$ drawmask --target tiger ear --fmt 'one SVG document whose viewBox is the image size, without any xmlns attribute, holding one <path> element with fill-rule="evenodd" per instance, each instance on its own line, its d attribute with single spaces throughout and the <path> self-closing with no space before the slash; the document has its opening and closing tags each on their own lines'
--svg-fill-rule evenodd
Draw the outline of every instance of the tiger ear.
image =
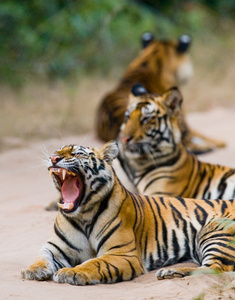
<svg viewBox="0 0 235 300">
<path fill-rule="evenodd" d="M 177 87 L 173 87 L 163 95 L 163 97 L 164 101 L 168 108 L 169 112 L 173 114 L 173 113 L 178 112 L 181 110 L 181 106 L 183 99 L 181 94 Z"/>
<path fill-rule="evenodd" d="M 106 161 L 107 163 L 111 164 L 113 160 L 117 157 L 119 151 L 117 142 L 115 141 L 109 141 L 100 148 L 99 151 L 102 159 Z"/>
<path fill-rule="evenodd" d="M 141 40 L 142 44 L 142 48 L 146 48 L 154 39 L 154 35 L 153 34 L 149 32 L 146 32 L 142 35 Z"/>
</svg>

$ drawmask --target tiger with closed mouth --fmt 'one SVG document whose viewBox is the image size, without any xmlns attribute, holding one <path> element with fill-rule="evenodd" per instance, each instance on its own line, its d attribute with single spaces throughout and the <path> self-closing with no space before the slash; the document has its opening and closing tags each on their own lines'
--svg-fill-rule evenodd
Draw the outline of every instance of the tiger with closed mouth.
<svg viewBox="0 0 235 300">
<path fill-rule="evenodd" d="M 129 106 L 125 114 L 125 120 L 121 127 L 119 138 L 119 145 L 120 151 L 119 158 L 125 171 L 137 189 L 140 194 L 155 195 L 180 196 L 185 197 L 203 199 L 231 199 L 235 198 L 235 169 L 219 165 L 215 165 L 201 161 L 185 147 L 180 125 L 179 115 L 181 112 L 182 96 L 177 88 L 173 88 L 162 95 L 153 94 L 149 94 L 146 89 L 142 86 L 140 91 L 140 85 L 134 85 L 132 95 L 131 93 Z"/>
<path fill-rule="evenodd" d="M 133 85 L 139 83 L 145 86 L 146 90 L 150 93 L 155 93 L 162 94 L 172 87 L 177 86 L 181 86 L 186 83 L 193 73 L 192 63 L 189 57 L 189 50 L 191 42 L 191 38 L 187 35 L 180 36 L 178 40 L 157 40 L 149 33 L 145 33 L 142 37 L 143 49 L 137 57 L 130 63 L 118 85 L 102 99 L 97 112 L 97 117 L 95 129 L 99 138 L 104 141 L 108 141 L 117 138 L 121 125 L 124 119 L 124 114 L 127 108 L 129 95 Z M 183 110 L 179 115 L 181 129 L 185 145 L 193 152 L 197 154 L 208 152 L 216 148 L 225 146 L 224 142 L 208 138 L 192 129 L 187 124 Z"/>
<path fill-rule="evenodd" d="M 191 199 L 145 196 L 134 194 L 126 190 L 117 177 L 112 167 L 112 161 L 118 156 L 118 147 L 116 142 L 110 142 L 97 149 L 71 145 L 64 146 L 48 158 L 48 166 L 56 187 L 61 194 L 58 213 L 51 236 L 41 250 L 39 255 L 33 264 L 22 271 L 22 277 L 31 280 L 48 280 L 52 278 L 56 283 L 67 283 L 75 285 L 81 285 L 101 283 L 112 283 L 132 279 L 148 271 L 183 261 L 192 261 L 201 265 L 201 271 L 216 270 L 223 272 L 234 271 L 235 261 L 235 244 L 228 246 L 235 232 L 235 226 L 223 227 L 217 218 L 224 218 L 235 219 L 235 200 L 197 200 Z M 183 267 L 179 268 L 173 267 L 169 269 L 162 268 L 157 271 L 156 275 L 158 279 L 180 277 L 188 275 L 196 268 Z"/>
</svg>

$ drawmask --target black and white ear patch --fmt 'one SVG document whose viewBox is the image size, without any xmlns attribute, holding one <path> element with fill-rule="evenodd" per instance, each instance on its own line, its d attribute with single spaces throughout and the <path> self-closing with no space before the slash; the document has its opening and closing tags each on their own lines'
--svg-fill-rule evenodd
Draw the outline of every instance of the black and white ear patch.
<svg viewBox="0 0 235 300">
<path fill-rule="evenodd" d="M 154 35 L 153 34 L 149 32 L 145 32 L 142 36 L 141 38 L 142 44 L 142 48 L 146 48 L 154 39 Z"/>
<path fill-rule="evenodd" d="M 131 91 L 134 96 L 138 96 L 143 95 L 148 93 L 148 92 L 144 86 L 142 84 L 138 83 L 133 86 Z"/>
<path fill-rule="evenodd" d="M 191 37 L 189 35 L 183 34 L 185 35 L 181 35 L 178 40 L 177 52 L 180 53 L 185 53 L 189 48 L 191 44 Z"/>
</svg>

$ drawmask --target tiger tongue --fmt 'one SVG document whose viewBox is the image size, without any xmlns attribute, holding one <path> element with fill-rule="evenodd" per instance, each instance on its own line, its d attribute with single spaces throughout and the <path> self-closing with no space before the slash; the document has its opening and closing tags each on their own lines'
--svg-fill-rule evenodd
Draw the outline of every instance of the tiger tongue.
<svg viewBox="0 0 235 300">
<path fill-rule="evenodd" d="M 69 176 L 63 183 L 61 191 L 62 192 L 62 196 L 65 208 L 67 208 L 66 207 L 67 202 L 71 208 L 71 203 L 74 207 L 75 202 L 79 195 L 79 182 L 77 178 L 72 176 Z"/>
</svg>

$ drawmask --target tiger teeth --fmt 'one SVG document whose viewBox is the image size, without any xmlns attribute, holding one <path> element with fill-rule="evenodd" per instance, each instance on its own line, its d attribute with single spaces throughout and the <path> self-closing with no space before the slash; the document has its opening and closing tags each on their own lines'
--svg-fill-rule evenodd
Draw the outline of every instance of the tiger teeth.
<svg viewBox="0 0 235 300">
<path fill-rule="evenodd" d="M 65 209 L 70 210 L 74 207 L 73 203 L 66 203 L 60 204 L 62 203 L 57 202 L 58 207 L 62 208 L 60 209 Z"/>
<path fill-rule="evenodd" d="M 55 173 L 58 174 L 59 173 L 59 169 L 55 168 L 51 168 L 50 170 L 49 168 L 49 174 L 51 178 L 53 176 L 51 175 Z"/>
<path fill-rule="evenodd" d="M 63 209 L 63 204 L 62 204 L 58 202 L 57 203 L 58 207 L 62 209 Z"/>
<path fill-rule="evenodd" d="M 65 180 L 66 174 L 67 173 L 65 169 L 63 169 L 62 172 L 62 179 Z"/>
<path fill-rule="evenodd" d="M 71 176 L 76 176 L 76 174 L 68 170 L 64 169 L 55 168 L 51 168 L 50 170 L 49 168 L 49 174 L 51 178 L 52 176 L 52 174 L 57 174 L 57 175 L 61 174 L 62 178 L 63 182 L 64 181 L 67 175 L 67 174 Z"/>
</svg>

